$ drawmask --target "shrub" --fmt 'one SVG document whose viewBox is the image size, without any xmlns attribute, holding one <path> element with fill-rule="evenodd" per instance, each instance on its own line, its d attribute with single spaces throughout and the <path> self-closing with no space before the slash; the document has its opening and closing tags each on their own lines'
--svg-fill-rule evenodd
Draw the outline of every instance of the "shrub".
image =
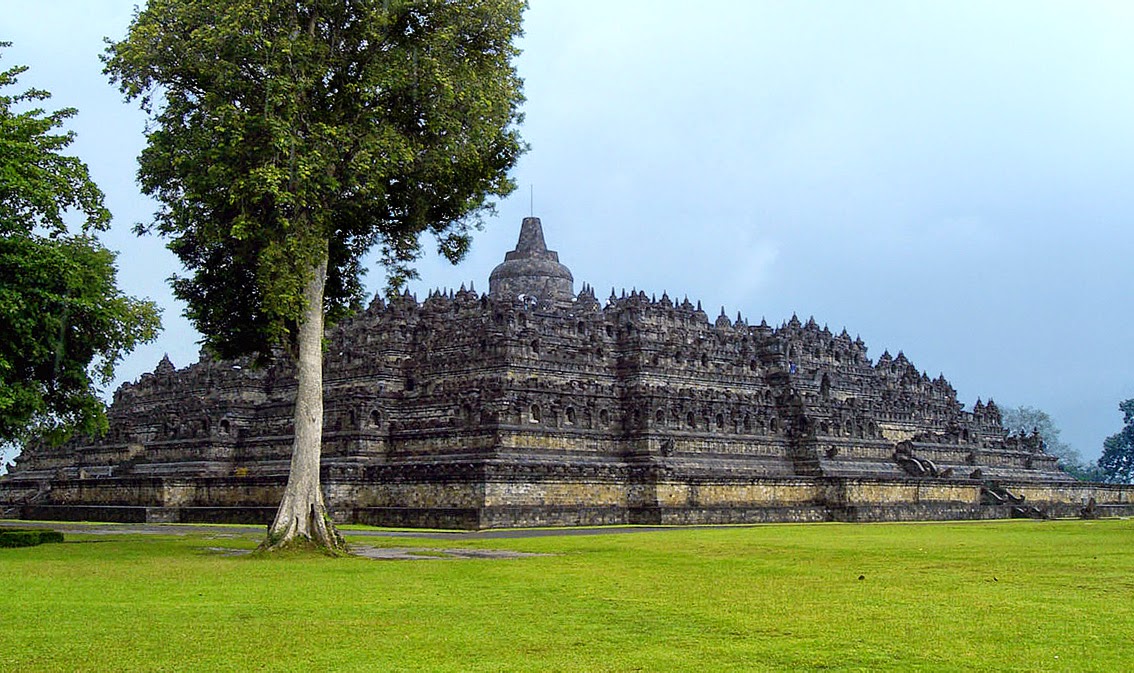
<svg viewBox="0 0 1134 673">
<path fill-rule="evenodd" d="M 0 531 L 0 548 L 7 548 L 35 546 L 44 543 L 62 542 L 64 538 L 62 533 L 54 530 L 46 529 L 8 529 Z"/>
<path fill-rule="evenodd" d="M 49 529 L 42 529 L 39 531 L 40 535 L 40 543 L 60 543 L 64 541 L 64 534 L 58 531 Z"/>
</svg>

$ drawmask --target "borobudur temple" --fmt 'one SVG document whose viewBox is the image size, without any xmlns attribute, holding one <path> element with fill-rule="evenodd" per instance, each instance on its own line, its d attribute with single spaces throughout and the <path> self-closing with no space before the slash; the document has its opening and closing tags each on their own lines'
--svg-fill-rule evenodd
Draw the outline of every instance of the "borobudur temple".
<svg viewBox="0 0 1134 673">
<path fill-rule="evenodd" d="M 468 289 L 431 293 L 422 303 L 407 293 L 391 301 L 376 298 L 366 310 L 330 330 L 326 357 L 322 483 L 334 520 L 384 525 L 473 529 L 512 526 L 968 519 L 1134 512 L 1132 488 L 1078 482 L 1062 472 L 1037 436 L 1006 435 L 996 404 L 979 402 L 966 411 L 947 379 L 927 377 L 902 353 L 870 359 L 863 341 L 793 317 L 778 327 L 707 315 L 697 304 L 633 292 L 601 299 L 585 283 L 576 295 L 572 274 L 546 246 L 539 218 L 526 218 L 517 245 L 491 273 L 487 295 Z M 0 480 L 0 499 L 7 516 L 42 519 L 154 522 L 270 522 L 286 481 L 292 439 L 293 367 L 283 360 L 261 368 L 202 355 L 199 362 L 178 370 L 166 357 L 153 372 L 115 391 L 105 438 L 27 446 L 9 475 Z"/>
</svg>

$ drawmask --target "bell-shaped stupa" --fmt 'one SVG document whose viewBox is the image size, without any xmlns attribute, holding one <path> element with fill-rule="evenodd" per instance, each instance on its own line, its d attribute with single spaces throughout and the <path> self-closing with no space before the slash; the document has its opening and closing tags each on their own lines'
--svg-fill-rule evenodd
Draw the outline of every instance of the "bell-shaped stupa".
<svg viewBox="0 0 1134 673">
<path fill-rule="evenodd" d="M 523 220 L 518 242 L 514 250 L 506 253 L 505 260 L 492 271 L 489 278 L 489 291 L 494 297 L 515 299 L 521 295 L 551 302 L 570 302 L 574 299 L 573 286 L 573 277 L 569 269 L 560 263 L 556 251 L 547 250 L 540 219 L 535 217 L 528 217 Z"/>
</svg>

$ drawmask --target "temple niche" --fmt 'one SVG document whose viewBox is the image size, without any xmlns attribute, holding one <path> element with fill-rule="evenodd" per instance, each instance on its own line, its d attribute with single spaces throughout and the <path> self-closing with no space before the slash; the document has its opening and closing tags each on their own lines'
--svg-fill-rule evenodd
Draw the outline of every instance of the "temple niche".
<svg viewBox="0 0 1134 673">
<path fill-rule="evenodd" d="M 1078 483 L 1061 471 L 1038 437 L 1006 435 L 995 403 L 979 401 L 966 410 L 945 377 L 929 378 L 902 352 L 870 358 L 862 339 L 795 316 L 775 327 L 722 312 L 711 320 L 699 303 L 624 291 L 600 299 L 587 283 L 575 292 L 573 274 L 547 246 L 539 218 L 525 218 L 516 247 L 490 275 L 487 294 L 470 287 L 372 302 L 366 310 L 330 330 L 325 366 L 325 408 L 322 476 L 327 504 L 338 521 L 392 525 L 474 528 L 547 525 L 994 518 L 1077 514 L 1083 507 L 1134 513 L 1130 487 Z M 289 463 L 295 378 L 286 361 L 255 369 L 249 362 L 215 361 L 203 353 L 198 362 L 178 370 L 169 360 L 114 394 L 108 436 L 59 446 L 31 445 L 0 484 L 0 501 L 9 515 L 49 519 L 268 522 L 279 501 Z"/>
</svg>

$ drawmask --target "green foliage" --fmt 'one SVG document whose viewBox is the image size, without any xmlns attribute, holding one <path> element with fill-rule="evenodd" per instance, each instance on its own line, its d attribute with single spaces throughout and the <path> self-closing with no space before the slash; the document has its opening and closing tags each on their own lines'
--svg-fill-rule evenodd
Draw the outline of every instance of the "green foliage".
<svg viewBox="0 0 1134 673">
<path fill-rule="evenodd" d="M 41 543 L 60 543 L 64 541 L 64 534 L 58 531 L 46 529 L 40 529 L 40 539 Z"/>
<path fill-rule="evenodd" d="M 1011 434 L 1018 433 L 1029 434 L 1036 431 L 1043 440 L 1045 452 L 1058 458 L 1058 466 L 1072 476 L 1081 481 L 1101 481 L 1103 476 L 1095 464 L 1085 460 L 1079 451 L 1060 439 L 1061 432 L 1049 415 L 1044 411 L 1028 406 L 1002 409 L 1002 426 Z"/>
<path fill-rule="evenodd" d="M 419 234 L 432 232 L 442 253 L 455 262 L 467 251 L 470 228 L 477 227 L 493 196 L 505 196 L 515 187 L 506 174 L 525 148 L 514 125 L 520 121 L 521 83 L 512 66 L 524 3 L 520 0 L 306 0 L 153 0 L 136 14 L 125 40 L 110 44 L 105 54 L 106 74 L 153 116 L 147 146 L 140 158 L 139 177 L 144 191 L 162 204 L 153 221 L 141 229 L 162 234 L 190 274 L 174 280 L 174 289 L 211 349 L 224 356 L 269 352 L 278 345 L 294 346 L 295 325 L 303 313 L 303 288 L 323 255 L 330 256 L 324 307 L 330 319 L 359 307 L 363 254 L 378 245 L 392 286 L 404 283 L 420 253 Z"/>
<path fill-rule="evenodd" d="M 214 551 L 215 547 L 252 550 L 259 538 L 238 538 L 231 527 L 185 537 L 68 534 L 68 539 L 99 543 L 48 545 L 0 557 L 0 615 L 36 615 L 36 619 L 8 619 L 0 633 L 5 671 L 103 671 L 111 660 L 115 671 L 263 669 L 357 671 L 806 671 L 1122 671 L 1134 660 L 1134 607 L 1130 606 L 1133 520 L 852 525 L 772 525 L 737 528 L 602 532 L 523 539 L 439 540 L 350 536 L 353 543 L 415 547 L 511 549 L 548 555 L 517 559 L 380 561 L 306 556 L 252 559 Z"/>
<path fill-rule="evenodd" d="M 87 167 L 77 158 L 61 154 L 74 140 L 74 132 L 54 133 L 66 121 L 78 112 L 72 107 L 49 113 L 38 107 L 31 107 L 19 113 L 16 108 L 32 106 L 51 97 L 49 91 L 29 89 L 21 94 L 0 94 L 0 235 L 30 234 L 40 228 L 46 228 L 51 234 L 60 235 L 67 232 L 66 215 L 75 210 L 85 217 L 83 230 L 104 230 L 110 223 L 110 214 L 103 205 L 103 194 L 90 178 Z M 16 66 L 0 73 L 0 89 L 16 85 L 19 75 L 28 70 L 27 66 Z M 11 45 L 7 42 L 0 42 L 0 50 Z"/>
<path fill-rule="evenodd" d="M 0 548 L 28 547 L 46 543 L 54 543 L 63 542 L 64 538 L 63 533 L 48 529 L 0 529 Z"/>
<path fill-rule="evenodd" d="M 1124 414 L 1124 427 L 1117 433 L 1107 438 L 1104 442 L 1104 450 L 1098 462 L 1100 469 L 1105 473 L 1107 480 L 1116 483 L 1134 483 L 1134 399 L 1129 399 L 1119 403 L 1119 408 Z"/>
<path fill-rule="evenodd" d="M 110 216 L 102 204 L 103 195 L 90 179 L 86 166 L 78 159 L 59 154 L 73 141 L 73 133 L 51 133 L 76 111 L 68 109 L 49 114 L 38 108 L 19 112 L 12 108 L 47 99 L 49 93 L 34 89 L 18 95 L 0 95 L 0 442 L 20 442 L 34 433 L 58 441 L 74 431 L 99 434 L 106 429 L 104 406 L 95 386 L 110 383 L 116 363 L 137 344 L 154 339 L 160 326 L 156 305 L 123 295 L 116 286 L 115 255 L 96 240 L 91 232 L 107 228 Z M 81 234 L 69 235 L 66 219 L 73 210 L 84 217 Z M 14 85 L 24 66 L 0 72 L 0 86 Z"/>
<path fill-rule="evenodd" d="M 8 548 L 29 547 L 43 543 L 38 531 L 20 530 L 14 530 L 10 531 L 0 531 L 0 548 Z"/>
</svg>

